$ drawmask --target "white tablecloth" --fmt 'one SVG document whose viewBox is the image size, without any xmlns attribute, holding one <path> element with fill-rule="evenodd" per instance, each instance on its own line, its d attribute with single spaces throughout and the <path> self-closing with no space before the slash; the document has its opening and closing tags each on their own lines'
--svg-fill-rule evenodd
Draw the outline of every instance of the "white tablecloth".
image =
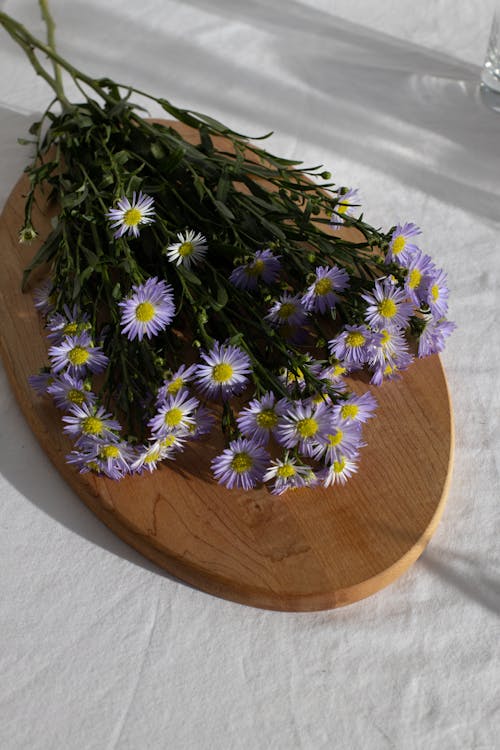
<svg viewBox="0 0 500 750">
<path fill-rule="evenodd" d="M 500 613 L 500 432 L 499 427 L 500 116 L 485 108 L 477 88 L 494 2 L 441 0 L 336 3 L 331 0 L 97 0 L 53 1 L 61 52 L 91 74 L 118 78 L 215 116 L 250 134 L 276 130 L 269 147 L 282 155 L 328 166 L 337 183 L 360 187 L 366 218 L 376 226 L 412 220 L 423 228 L 426 248 L 449 273 L 452 318 L 459 324 L 443 356 L 455 409 L 456 449 L 453 479 L 445 515 L 426 553 L 401 579 L 375 596 L 341 610 L 312 614 L 288 614 L 260 611 L 215 598 L 165 576 L 105 529 L 61 480 L 28 429 L 0 369 L 0 745 L 4 750 L 137 748 L 184 750 L 265 750 L 491 749 L 500 747 L 499 617 Z M 49 92 L 5 34 L 0 31 L 0 203 L 4 202 L 26 161 L 27 151 L 15 143 L 48 100 Z M 42 33 L 36 1 L 9 0 L 0 6 Z"/>
</svg>

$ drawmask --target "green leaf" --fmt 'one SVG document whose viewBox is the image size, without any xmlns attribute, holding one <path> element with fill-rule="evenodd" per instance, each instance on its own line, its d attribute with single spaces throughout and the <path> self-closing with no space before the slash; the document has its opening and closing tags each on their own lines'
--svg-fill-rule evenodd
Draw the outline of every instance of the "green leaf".
<svg viewBox="0 0 500 750">
<path fill-rule="evenodd" d="M 214 203 L 219 213 L 227 220 L 231 222 L 235 220 L 236 218 L 234 214 L 227 205 L 219 200 L 215 200 Z"/>
</svg>

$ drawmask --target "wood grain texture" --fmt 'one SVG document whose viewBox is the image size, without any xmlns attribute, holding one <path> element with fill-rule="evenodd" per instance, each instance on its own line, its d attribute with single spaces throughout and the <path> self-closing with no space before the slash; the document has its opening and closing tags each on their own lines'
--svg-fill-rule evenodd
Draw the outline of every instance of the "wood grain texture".
<svg viewBox="0 0 500 750">
<path fill-rule="evenodd" d="M 23 220 L 23 198 L 28 182 L 23 177 L 10 195 L 0 222 L 0 241 L 2 249 L 0 349 L 13 391 L 32 429 L 55 466 L 90 509 L 123 540 L 170 573 L 204 591 L 248 605 L 286 611 L 312 611 L 345 605 L 372 594 L 396 579 L 419 557 L 432 535 L 442 514 L 450 478 L 453 448 L 452 412 L 445 377 L 438 356 L 416 361 L 400 380 L 372 389 L 379 403 L 377 415 L 363 430 L 367 445 L 362 451 L 359 473 L 343 487 L 294 491 L 275 498 L 268 490 L 228 491 L 210 479 L 210 460 L 223 446 L 213 437 L 194 445 L 176 461 L 147 476 L 129 477 L 119 482 L 75 472 L 63 459 L 72 446 L 61 432 L 61 412 L 30 389 L 26 379 L 47 362 L 45 334 L 29 293 L 20 293 L 22 271 L 39 245 L 27 247 L 18 244 L 18 232 Z M 49 231 L 49 215 L 42 202 L 35 219 L 42 236 Z M 352 389 L 361 394 L 369 387 L 362 376 L 351 380 Z M 194 140 L 195 136 L 182 127 L 183 133 Z"/>
</svg>

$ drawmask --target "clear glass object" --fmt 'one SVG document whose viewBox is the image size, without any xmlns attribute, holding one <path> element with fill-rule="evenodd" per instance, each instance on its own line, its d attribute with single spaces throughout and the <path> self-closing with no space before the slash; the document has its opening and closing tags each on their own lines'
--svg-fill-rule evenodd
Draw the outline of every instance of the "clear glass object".
<svg viewBox="0 0 500 750">
<path fill-rule="evenodd" d="M 481 75 L 481 80 L 483 84 L 500 95 L 500 3 L 498 3 L 493 17 L 489 41 L 485 59 Z"/>
</svg>

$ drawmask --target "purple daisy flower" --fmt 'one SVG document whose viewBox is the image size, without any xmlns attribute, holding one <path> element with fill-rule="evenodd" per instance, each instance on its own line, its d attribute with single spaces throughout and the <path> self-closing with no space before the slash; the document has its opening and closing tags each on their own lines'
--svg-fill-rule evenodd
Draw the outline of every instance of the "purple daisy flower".
<svg viewBox="0 0 500 750">
<path fill-rule="evenodd" d="M 331 355 L 343 362 L 343 365 L 350 369 L 359 369 L 367 362 L 370 357 L 373 347 L 377 345 L 381 338 L 380 334 L 369 330 L 366 326 L 362 325 L 354 326 L 350 325 L 346 325 L 343 331 L 333 339 L 329 341 L 329 350 Z"/>
<path fill-rule="evenodd" d="M 287 325 L 292 326 L 301 326 L 307 317 L 307 313 L 299 295 L 292 295 L 285 291 L 281 296 L 279 300 L 275 301 L 265 319 L 277 326 Z"/>
<path fill-rule="evenodd" d="M 190 428 L 195 425 L 195 412 L 199 404 L 198 398 L 190 397 L 188 390 L 182 390 L 172 396 L 168 396 L 160 407 L 156 415 L 148 423 L 154 438 L 161 438 L 172 432 L 182 433 L 189 432 Z"/>
<path fill-rule="evenodd" d="M 264 250 L 256 252 L 250 262 L 246 264 L 238 266 L 233 270 L 229 278 L 230 282 L 238 288 L 248 290 L 256 290 L 259 280 L 266 284 L 270 284 L 274 283 L 278 280 L 281 267 L 279 260 L 280 256 L 275 256 L 269 248 Z"/>
<path fill-rule="evenodd" d="M 57 407 L 61 409 L 68 410 L 74 405 L 81 406 L 84 404 L 94 404 L 96 400 L 96 396 L 92 393 L 83 379 L 75 377 L 64 371 L 60 376 L 56 377 L 46 390 L 53 398 Z"/>
<path fill-rule="evenodd" d="M 438 319 L 444 317 L 448 310 L 448 303 L 449 291 L 447 285 L 447 277 L 445 273 L 442 269 L 436 269 L 434 273 L 427 278 L 425 301 L 428 305 L 433 316 Z"/>
<path fill-rule="evenodd" d="M 276 440 L 286 448 L 294 448 L 296 445 L 302 454 L 309 455 L 313 446 L 320 440 L 325 439 L 330 429 L 332 418 L 332 412 L 322 400 L 319 404 L 301 401 L 296 401 L 290 407 L 287 412 L 280 420 L 276 433 Z"/>
<path fill-rule="evenodd" d="M 271 436 L 276 430 L 280 417 L 285 413 L 288 403 L 287 399 L 281 399 L 277 401 L 275 394 L 271 392 L 267 392 L 261 398 L 250 401 L 248 406 L 241 411 L 237 419 L 237 423 L 240 430 L 245 437 L 251 437 L 256 441 L 263 444 L 267 444 Z"/>
<path fill-rule="evenodd" d="M 385 260 L 386 263 L 396 262 L 403 266 L 407 266 L 410 261 L 412 256 L 418 249 L 417 245 L 412 242 L 412 238 L 421 234 L 420 228 L 412 223 L 407 223 L 403 224 L 398 224 L 393 231 L 387 254 Z"/>
<path fill-rule="evenodd" d="M 359 422 L 340 420 L 333 417 L 329 430 L 325 437 L 317 441 L 311 448 L 311 456 L 316 460 L 321 461 L 326 464 L 330 464 L 344 457 L 354 459 L 358 454 L 359 450 L 362 445 L 361 425 Z"/>
<path fill-rule="evenodd" d="M 380 332 L 381 338 L 378 344 L 373 348 L 371 357 L 368 364 L 373 373 L 370 383 L 379 386 L 386 379 L 394 379 L 399 377 L 401 371 L 405 370 L 414 359 L 410 353 L 407 339 L 401 331 L 389 329 L 384 329 Z"/>
<path fill-rule="evenodd" d="M 318 376 L 322 380 L 327 381 L 329 385 L 335 386 L 336 389 L 345 389 L 346 385 L 344 379 L 345 375 L 348 373 L 348 369 L 346 365 L 339 361 L 322 368 Z"/>
<path fill-rule="evenodd" d="M 338 201 L 334 207 L 332 215 L 330 219 L 330 225 L 332 229 L 337 230 L 345 223 L 344 217 L 347 216 L 352 215 L 355 209 L 360 206 L 360 201 L 358 193 L 358 189 L 348 189 L 344 194 L 338 193 Z"/>
<path fill-rule="evenodd" d="M 208 352 L 202 352 L 201 357 L 206 364 L 198 364 L 196 367 L 195 380 L 198 387 L 207 398 L 212 399 L 221 397 L 225 399 L 242 392 L 248 382 L 247 374 L 252 370 L 249 356 L 237 346 L 215 342 L 213 348 Z"/>
<path fill-rule="evenodd" d="M 363 423 L 374 416 L 374 412 L 377 406 L 377 401 L 370 391 L 368 391 L 360 396 L 352 394 L 343 402 L 335 405 L 333 409 L 334 416 L 339 419 L 349 422 L 353 421 Z"/>
<path fill-rule="evenodd" d="M 63 432 L 80 438 L 77 444 L 79 446 L 81 440 L 90 439 L 105 440 L 111 442 L 115 442 L 119 440 L 117 434 L 121 429 L 119 422 L 112 418 L 112 415 L 106 412 L 103 406 L 96 407 L 95 405 L 85 403 L 80 406 L 75 404 L 70 407 L 69 413 L 62 418 L 64 423 Z"/>
<path fill-rule="evenodd" d="M 445 339 L 456 329 L 456 324 L 443 318 L 437 319 L 431 315 L 426 318 L 426 325 L 419 338 L 418 345 L 418 357 L 422 357 L 441 352 L 445 346 Z"/>
<path fill-rule="evenodd" d="M 263 481 L 266 482 L 274 480 L 274 484 L 271 492 L 276 495 L 280 495 L 291 489 L 296 489 L 310 485 L 310 475 L 312 471 L 311 467 L 300 463 L 299 464 L 297 459 L 290 457 L 286 454 L 282 460 L 278 459 L 273 459 L 264 476 Z"/>
<path fill-rule="evenodd" d="M 333 463 L 328 466 L 317 475 L 319 479 L 326 488 L 337 483 L 342 485 L 346 483 L 349 478 L 358 470 L 357 462 L 353 459 L 342 456 L 337 460 L 333 461 Z"/>
<path fill-rule="evenodd" d="M 66 369 L 69 374 L 75 377 L 79 377 L 85 374 L 89 370 L 94 373 L 102 372 L 106 367 L 108 363 L 108 358 L 101 350 L 101 346 L 95 347 L 90 334 L 87 330 L 75 336 L 67 336 L 60 344 L 49 347 L 48 353 L 53 371 L 57 373 L 62 370 Z"/>
<path fill-rule="evenodd" d="M 68 463 L 77 465 L 81 473 L 85 473 L 89 471 L 105 475 L 114 480 L 122 479 L 130 470 L 130 465 L 134 458 L 134 452 L 131 446 L 125 441 L 112 442 L 84 439 L 77 450 L 73 450 L 67 457 Z"/>
<path fill-rule="evenodd" d="M 177 266 L 182 265 L 189 269 L 193 263 L 195 265 L 204 259 L 208 248 L 206 239 L 203 235 L 192 230 L 188 230 L 184 233 L 177 233 L 178 242 L 171 245 L 167 248 L 166 253 L 167 257 L 170 262 L 174 262 Z"/>
<path fill-rule="evenodd" d="M 345 270 L 335 265 L 332 267 L 325 266 L 316 268 L 316 276 L 313 282 L 308 288 L 302 298 L 302 302 L 306 310 L 310 312 L 318 312 L 322 314 L 329 312 L 335 306 L 339 299 L 337 293 L 345 290 L 349 283 L 349 278 L 348 274 Z"/>
<path fill-rule="evenodd" d="M 211 465 L 213 473 L 219 484 L 224 484 L 228 489 L 241 488 L 246 491 L 251 489 L 257 484 L 263 481 L 263 477 L 270 458 L 268 453 L 261 444 L 246 438 L 240 438 L 231 442 L 226 449 L 212 460 Z"/>
<path fill-rule="evenodd" d="M 50 332 L 47 336 L 48 340 L 54 343 L 60 343 L 66 336 L 73 335 L 77 335 L 82 332 L 91 328 L 89 321 L 89 315 L 85 313 L 82 314 L 77 305 L 73 306 L 72 310 L 65 304 L 62 313 L 56 313 L 50 316 L 47 322 L 47 327 Z"/>
<path fill-rule="evenodd" d="M 127 234 L 135 237 L 139 237 L 139 226 L 149 224 L 154 221 L 154 199 L 140 192 L 138 197 L 134 191 L 131 203 L 125 195 L 117 203 L 118 208 L 113 208 L 108 211 L 106 215 L 110 222 L 111 229 L 118 228 L 113 237 L 117 239 Z"/>
<path fill-rule="evenodd" d="M 214 415 L 204 406 L 200 406 L 196 411 L 194 415 L 195 422 L 189 432 L 188 439 L 196 439 L 203 435 L 208 434 L 212 431 L 215 421 Z"/>
<path fill-rule="evenodd" d="M 172 459 L 176 451 L 181 449 L 184 442 L 182 438 L 178 435 L 170 434 L 164 438 L 153 441 L 136 449 L 136 457 L 129 466 L 132 473 L 141 473 L 146 470 L 152 473 L 157 467 L 158 463 L 166 459 Z"/>
<path fill-rule="evenodd" d="M 421 250 L 417 250 L 411 257 L 407 267 L 407 274 L 405 282 L 405 291 L 415 305 L 419 307 L 422 302 L 426 301 L 427 293 L 427 284 L 429 277 L 435 273 L 436 269 L 434 264 L 430 256 L 425 254 Z"/>
<path fill-rule="evenodd" d="M 184 364 L 168 378 L 164 380 L 163 385 L 158 389 L 156 400 L 157 405 L 162 404 L 168 396 L 175 395 L 186 386 L 189 382 L 193 380 L 196 370 L 196 365 L 192 365 L 188 366 Z"/>
<path fill-rule="evenodd" d="M 37 374 L 28 377 L 28 382 L 31 388 L 39 395 L 43 395 L 47 394 L 49 386 L 54 382 L 54 374 L 50 371 L 42 371 Z"/>
<path fill-rule="evenodd" d="M 145 335 L 149 338 L 155 336 L 170 324 L 175 314 L 175 307 L 172 287 L 163 280 L 159 281 L 157 277 L 151 277 L 142 285 L 134 285 L 132 288 L 133 294 L 118 304 L 122 309 L 121 317 L 122 333 L 127 335 L 129 341 L 138 338 L 140 342 Z"/>
<path fill-rule="evenodd" d="M 368 304 L 365 314 L 365 319 L 368 324 L 376 329 L 381 328 L 385 328 L 392 329 L 396 328 L 403 329 L 407 327 L 409 319 L 414 311 L 413 304 L 406 302 L 406 294 L 405 290 L 392 283 L 389 277 L 381 280 L 376 280 L 373 289 L 371 293 L 361 294 L 361 296 Z"/>
<path fill-rule="evenodd" d="M 53 281 L 49 276 L 33 291 L 33 301 L 35 308 L 39 311 L 41 315 L 48 315 L 54 308 L 54 301 L 53 294 L 54 288 Z"/>
</svg>

